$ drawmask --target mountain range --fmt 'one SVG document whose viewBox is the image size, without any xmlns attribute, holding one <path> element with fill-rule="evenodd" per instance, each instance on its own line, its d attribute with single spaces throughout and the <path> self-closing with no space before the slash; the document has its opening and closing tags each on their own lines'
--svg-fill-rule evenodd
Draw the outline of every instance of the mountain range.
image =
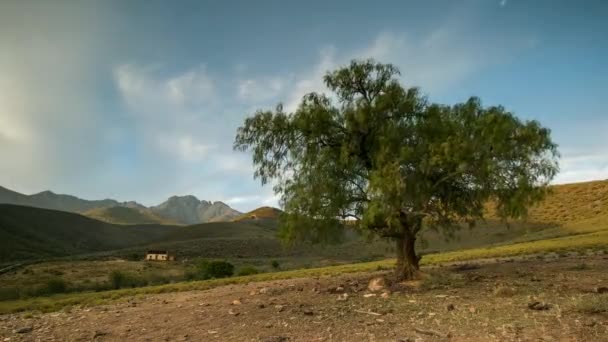
<svg viewBox="0 0 608 342">
<path fill-rule="evenodd" d="M 243 214 L 224 203 L 219 201 L 214 202 L 201 200 L 192 195 L 182 196 L 172 196 L 166 201 L 156 206 L 147 207 L 134 201 L 120 202 L 112 199 L 96 200 L 86 200 L 70 195 L 59 194 L 49 191 L 45 191 L 30 195 L 22 194 L 0 186 L 0 204 L 10 204 L 77 213 L 114 224 L 178 224 L 186 225 L 210 222 L 218 222 L 229 221 Z"/>
</svg>

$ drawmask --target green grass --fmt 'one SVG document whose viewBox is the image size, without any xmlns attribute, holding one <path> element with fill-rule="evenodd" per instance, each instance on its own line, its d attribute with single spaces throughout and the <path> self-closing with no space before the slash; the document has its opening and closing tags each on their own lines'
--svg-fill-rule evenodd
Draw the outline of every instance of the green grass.
<svg viewBox="0 0 608 342">
<path fill-rule="evenodd" d="M 127 299 L 135 297 L 161 293 L 200 290 L 204 290 L 223 285 L 286 279 L 331 276 L 356 272 L 368 272 L 391 268 L 395 261 L 391 259 L 379 261 L 325 267 L 266 273 L 247 276 L 178 283 L 165 285 L 110 291 L 67 294 L 21 300 L 0 302 L 0 314 L 25 311 L 36 311 L 49 312 L 76 305 L 85 306 L 93 306 Z M 598 248 L 605 248 L 608 244 L 608 231 L 595 233 L 502 246 L 483 248 L 427 255 L 422 260 L 422 265 L 432 265 L 449 262 L 484 258 L 507 257 L 528 254 L 553 252 L 567 250 L 584 250 Z"/>
</svg>

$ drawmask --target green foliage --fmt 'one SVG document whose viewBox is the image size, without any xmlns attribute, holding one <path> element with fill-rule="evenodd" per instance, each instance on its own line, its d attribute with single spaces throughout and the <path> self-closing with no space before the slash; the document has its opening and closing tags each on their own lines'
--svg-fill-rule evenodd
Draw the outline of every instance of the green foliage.
<svg viewBox="0 0 608 342">
<path fill-rule="evenodd" d="M 314 242 L 339 239 L 343 219 L 355 218 L 360 230 L 378 236 L 399 239 L 414 239 L 424 226 L 449 232 L 464 223 L 472 224 L 483 217 L 487 202 L 496 204 L 496 215 L 502 218 L 525 216 L 528 208 L 542 198 L 547 184 L 557 173 L 557 148 L 550 138 L 550 131 L 535 121 L 523 121 L 501 106 L 483 107 L 480 100 L 474 97 L 463 103 L 450 106 L 429 102 L 417 88 L 402 88 L 397 78 L 399 72 L 394 66 L 369 61 L 354 61 L 348 66 L 326 74 L 324 81 L 333 96 L 315 93 L 306 94 L 296 111 L 288 114 L 280 104 L 272 111 L 258 111 L 238 129 L 234 145 L 235 149 L 252 152 L 256 175 L 264 184 L 273 180 L 286 213 L 283 217 L 281 237 L 288 241 L 306 239 Z"/>
<path fill-rule="evenodd" d="M 277 260 L 273 260 L 271 263 L 272 268 L 276 270 L 280 268 L 280 265 L 278 261 Z"/>
<path fill-rule="evenodd" d="M 252 275 L 260 273 L 258 269 L 252 266 L 245 266 L 241 268 L 238 273 L 238 276 L 245 276 Z"/>
<path fill-rule="evenodd" d="M 109 277 L 109 281 L 114 289 L 119 289 L 125 286 L 127 282 L 127 275 L 123 272 L 116 270 L 110 273 Z"/>
<path fill-rule="evenodd" d="M 202 260 L 197 264 L 198 276 L 199 279 L 205 279 L 222 278 L 231 277 L 234 273 L 234 267 L 231 263 L 224 261 L 210 261 Z"/>
<path fill-rule="evenodd" d="M 62 279 L 58 278 L 54 278 L 47 281 L 46 286 L 45 292 L 49 294 L 65 293 L 67 290 L 67 286 L 66 282 Z"/>
</svg>

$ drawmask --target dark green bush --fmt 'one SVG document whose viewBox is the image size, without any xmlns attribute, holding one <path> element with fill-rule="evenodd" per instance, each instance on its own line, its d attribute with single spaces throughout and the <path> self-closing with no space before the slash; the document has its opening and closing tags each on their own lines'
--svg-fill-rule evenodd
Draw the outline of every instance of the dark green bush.
<svg viewBox="0 0 608 342">
<path fill-rule="evenodd" d="M 19 299 L 21 296 L 19 288 L 15 287 L 8 287 L 4 288 L 0 288 L 0 301 L 11 300 Z"/>
<path fill-rule="evenodd" d="M 224 261 L 208 261 L 204 260 L 199 262 L 197 266 L 199 278 L 202 279 L 220 278 L 224 278 L 232 276 L 234 272 L 234 267 L 231 263 Z"/>
<path fill-rule="evenodd" d="M 238 273 L 239 276 L 243 276 L 252 275 L 260 273 L 258 269 L 252 266 L 245 266 L 241 268 Z"/>
<path fill-rule="evenodd" d="M 67 283 L 62 279 L 58 278 L 54 278 L 47 281 L 45 289 L 48 294 L 65 293 L 67 290 Z"/>
<path fill-rule="evenodd" d="M 271 263 L 272 268 L 275 269 L 279 269 L 280 267 L 280 265 L 278 261 L 277 260 L 273 260 Z"/>
<path fill-rule="evenodd" d="M 127 282 L 127 275 L 121 271 L 115 270 L 110 273 L 109 280 L 111 284 L 114 289 L 119 289 L 125 286 Z"/>
</svg>

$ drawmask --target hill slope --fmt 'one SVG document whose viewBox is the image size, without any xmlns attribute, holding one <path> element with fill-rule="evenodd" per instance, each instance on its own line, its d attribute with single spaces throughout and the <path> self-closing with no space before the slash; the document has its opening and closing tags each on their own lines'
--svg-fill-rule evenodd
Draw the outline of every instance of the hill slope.
<svg viewBox="0 0 608 342">
<path fill-rule="evenodd" d="M 233 221 L 246 221 L 251 220 L 268 219 L 272 219 L 277 220 L 283 212 L 282 210 L 272 207 L 264 206 L 259 208 L 258 208 L 246 213 L 240 215 L 234 218 L 233 217 Z"/>
<path fill-rule="evenodd" d="M 151 224 L 147 225 L 118 225 L 97 221 L 80 215 L 50 210 L 10 205 L 0 205 L 0 261 L 6 262 L 15 260 L 75 255 L 124 249 L 124 254 L 133 251 L 140 253 L 148 248 L 168 248 L 183 256 L 198 256 L 227 258 L 236 256 L 259 257 L 273 257 L 277 255 L 287 255 L 276 237 L 277 219 L 281 211 L 275 208 L 263 207 L 235 218 L 233 222 L 208 223 L 186 226 L 178 226 Z M 432 231 L 425 231 L 423 237 L 426 243 L 420 244 L 420 250 L 429 253 L 507 244 L 575 235 L 604 233 L 608 231 L 608 181 L 553 186 L 553 191 L 544 202 L 531 209 L 528 220 L 512 222 L 509 227 L 494 219 L 490 218 L 473 229 L 463 229 L 456 232 L 453 240 L 446 240 L 442 235 Z M 334 255 L 348 255 L 349 260 L 360 258 L 392 256 L 392 245 L 381 241 L 368 245 L 354 233 L 344 244 L 327 247 Z M 318 250 L 310 246 L 301 246 L 295 251 L 289 251 L 290 256 L 310 257 L 319 255 Z"/>
<path fill-rule="evenodd" d="M 208 223 L 189 226 L 175 226 L 154 224 L 118 225 L 99 221 L 74 213 L 23 206 L 0 204 L 0 262 L 69 256 L 137 247 L 145 249 L 150 245 L 161 247 L 177 242 L 210 239 L 239 240 L 242 245 L 253 239 L 268 238 L 273 239 L 275 234 L 273 230 L 245 223 L 235 222 L 226 222 Z"/>
<path fill-rule="evenodd" d="M 139 209 L 126 207 L 114 206 L 115 207 L 97 208 L 84 212 L 83 215 L 97 220 L 115 224 L 124 224 L 128 225 L 139 224 L 155 224 L 178 225 L 178 223 L 170 219 L 163 218 L 153 213 L 148 208 Z"/>
</svg>

